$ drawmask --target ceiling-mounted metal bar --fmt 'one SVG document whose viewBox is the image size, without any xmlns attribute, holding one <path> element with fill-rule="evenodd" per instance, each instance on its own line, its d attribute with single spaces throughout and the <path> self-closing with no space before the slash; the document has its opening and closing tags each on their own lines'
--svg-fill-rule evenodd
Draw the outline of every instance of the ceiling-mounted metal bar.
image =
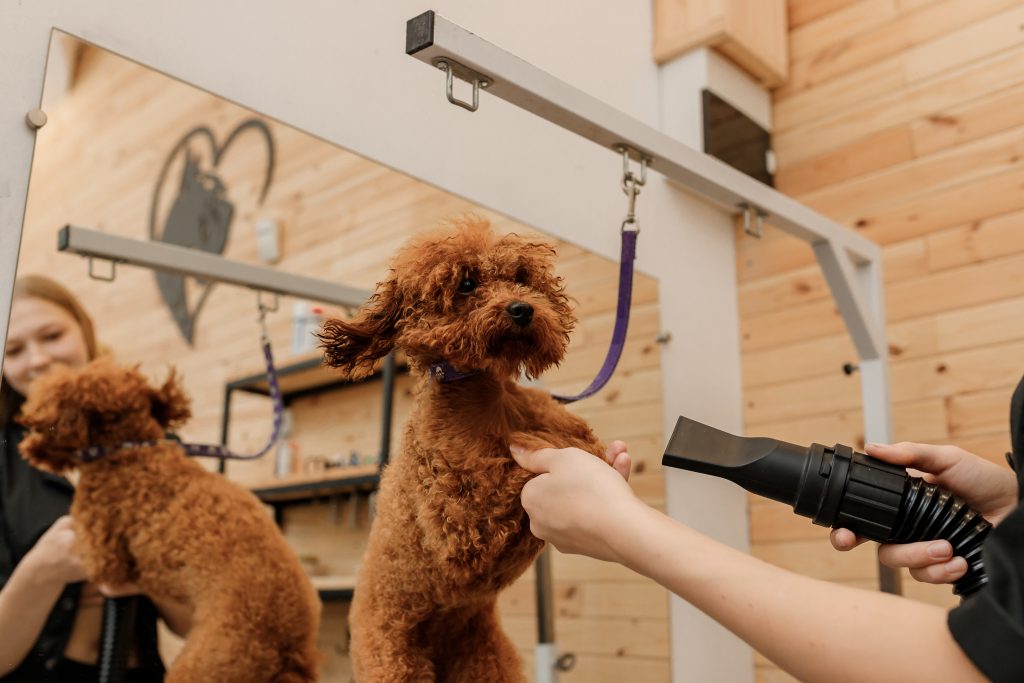
<svg viewBox="0 0 1024 683">
<path fill-rule="evenodd" d="M 112 235 L 98 231 L 69 225 L 60 230 L 58 237 L 58 250 L 93 258 L 102 258 L 115 263 L 122 263 L 246 287 L 265 292 L 291 296 L 346 307 L 360 307 L 370 297 L 370 292 L 299 275 L 286 273 L 275 269 L 234 261 L 202 251 L 158 242 L 138 240 Z"/>
<path fill-rule="evenodd" d="M 700 196 L 718 204 L 735 213 L 743 202 L 767 215 L 771 224 L 811 244 L 826 240 L 842 248 L 858 263 L 878 258 L 880 251 L 876 244 L 722 162 L 696 150 L 562 81 L 451 22 L 431 10 L 407 21 L 406 53 L 432 66 L 443 60 L 458 66 L 454 73 L 484 74 L 488 82 L 487 92 L 610 149 L 623 145 L 632 150 L 634 159 L 643 154 L 653 159 L 652 168 Z"/>
</svg>

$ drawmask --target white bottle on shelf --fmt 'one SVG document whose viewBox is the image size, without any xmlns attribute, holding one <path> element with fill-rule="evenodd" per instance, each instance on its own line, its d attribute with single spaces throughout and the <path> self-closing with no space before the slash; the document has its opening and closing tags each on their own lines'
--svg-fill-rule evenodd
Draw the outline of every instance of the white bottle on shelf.
<svg viewBox="0 0 1024 683">
<path fill-rule="evenodd" d="M 292 355 L 299 355 L 316 350 L 318 346 L 318 340 L 315 335 L 320 331 L 323 321 L 322 310 L 308 301 L 301 300 L 295 302 L 293 306 L 292 333 Z"/>
<path fill-rule="evenodd" d="M 293 472 L 293 466 L 294 454 L 290 438 L 292 430 L 293 420 L 292 411 L 286 408 L 282 413 L 282 418 L 280 434 L 277 444 L 277 449 L 275 455 L 275 477 L 285 477 L 289 475 Z"/>
</svg>

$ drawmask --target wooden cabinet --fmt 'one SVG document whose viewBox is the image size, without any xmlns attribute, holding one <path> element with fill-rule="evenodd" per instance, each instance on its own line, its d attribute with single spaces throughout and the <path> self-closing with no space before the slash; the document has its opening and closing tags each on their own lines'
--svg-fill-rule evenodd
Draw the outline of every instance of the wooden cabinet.
<svg viewBox="0 0 1024 683">
<path fill-rule="evenodd" d="M 787 79 L 788 72 L 786 0 L 655 0 L 654 57 L 661 64 L 699 47 L 714 47 L 767 86 L 772 87 L 780 85 Z"/>
</svg>

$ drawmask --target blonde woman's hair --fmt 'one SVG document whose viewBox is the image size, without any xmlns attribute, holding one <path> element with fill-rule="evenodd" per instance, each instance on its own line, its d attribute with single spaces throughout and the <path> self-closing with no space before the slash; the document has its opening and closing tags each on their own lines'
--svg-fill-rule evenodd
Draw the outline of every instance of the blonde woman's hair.
<svg viewBox="0 0 1024 683">
<path fill-rule="evenodd" d="M 13 292 L 13 299 L 26 298 L 40 299 L 60 307 L 73 317 L 81 331 L 86 346 L 88 359 L 92 360 L 103 353 L 97 343 L 93 322 L 91 318 L 77 298 L 61 284 L 47 277 L 38 275 L 24 275 L 15 281 Z M 4 428 L 18 411 L 25 398 L 12 388 L 5 379 L 0 378 L 0 428 Z"/>
</svg>

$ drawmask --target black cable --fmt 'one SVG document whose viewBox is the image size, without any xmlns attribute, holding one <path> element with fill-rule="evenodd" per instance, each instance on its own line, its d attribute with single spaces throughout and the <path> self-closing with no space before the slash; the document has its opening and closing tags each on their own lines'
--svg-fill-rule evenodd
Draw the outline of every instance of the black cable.
<svg viewBox="0 0 1024 683">
<path fill-rule="evenodd" d="M 98 683 L 123 683 L 128 667 L 129 656 L 135 629 L 135 623 L 138 606 L 138 596 L 129 596 L 116 598 L 107 598 L 104 603 L 98 666 L 99 670 Z"/>
</svg>

